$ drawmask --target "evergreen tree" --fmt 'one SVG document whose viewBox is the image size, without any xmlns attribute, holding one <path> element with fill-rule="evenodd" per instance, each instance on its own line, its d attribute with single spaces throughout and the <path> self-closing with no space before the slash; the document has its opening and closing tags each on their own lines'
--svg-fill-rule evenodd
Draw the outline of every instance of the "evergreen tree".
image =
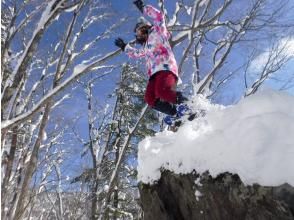
<svg viewBox="0 0 294 220">
<path fill-rule="evenodd" d="M 126 63 L 122 68 L 121 79 L 116 90 L 117 101 L 116 105 L 112 131 L 111 143 L 109 147 L 113 153 L 108 155 L 104 160 L 109 161 L 105 164 L 112 164 L 107 168 L 112 169 L 118 161 L 118 160 L 121 149 L 129 133 L 129 129 L 135 125 L 145 104 L 144 99 L 144 92 L 146 85 L 146 80 L 143 76 L 143 74 L 138 73 L 137 68 Z M 137 188 L 136 175 L 136 163 L 137 147 L 140 140 L 147 136 L 155 134 L 154 125 L 158 123 L 158 118 L 154 111 L 148 111 L 146 115 L 140 124 L 130 141 L 122 164 L 118 172 L 119 172 L 115 181 L 115 187 L 112 194 L 112 200 L 107 212 L 108 217 L 112 216 L 112 220 L 117 218 L 130 215 L 137 217 L 139 207 L 136 201 Z"/>
<path fill-rule="evenodd" d="M 147 136 L 154 135 L 155 131 L 154 127 L 158 122 L 157 113 L 149 109 L 133 134 L 130 134 L 130 129 L 134 127 L 138 121 L 143 108 L 145 107 L 144 96 L 144 92 L 146 85 L 146 79 L 138 72 L 137 68 L 128 64 L 124 64 L 122 68 L 120 81 L 118 83 L 114 93 L 116 101 L 112 111 L 112 116 L 108 118 L 108 123 L 101 120 L 97 123 L 94 118 L 93 113 L 95 110 L 92 104 L 92 85 L 88 84 L 86 91 L 88 99 L 89 135 L 89 142 L 85 145 L 86 149 L 85 153 L 90 152 L 93 164 L 92 168 L 85 169 L 81 175 L 75 178 L 72 182 L 83 182 L 88 186 L 89 192 L 89 201 L 91 201 L 91 219 L 96 219 L 103 214 L 103 219 L 115 219 L 120 218 L 133 219 L 137 219 L 140 214 L 140 208 L 136 200 L 138 193 L 136 177 L 137 174 L 136 169 L 137 161 L 136 159 L 138 143 Z M 127 147 L 120 165 L 112 187 L 109 189 L 113 171 L 119 162 L 119 158 L 123 147 L 127 142 Z"/>
</svg>

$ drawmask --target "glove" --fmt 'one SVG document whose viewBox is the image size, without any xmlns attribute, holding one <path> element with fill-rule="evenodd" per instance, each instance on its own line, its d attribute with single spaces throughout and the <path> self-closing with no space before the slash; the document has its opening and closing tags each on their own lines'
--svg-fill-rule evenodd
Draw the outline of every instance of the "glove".
<svg viewBox="0 0 294 220">
<path fill-rule="evenodd" d="M 115 45 L 120 48 L 124 51 L 125 50 L 126 44 L 121 38 L 117 38 L 116 40 L 115 38 Z"/>
<path fill-rule="evenodd" d="M 142 0 L 137 0 L 133 2 L 139 10 L 143 13 L 144 4 Z"/>
</svg>

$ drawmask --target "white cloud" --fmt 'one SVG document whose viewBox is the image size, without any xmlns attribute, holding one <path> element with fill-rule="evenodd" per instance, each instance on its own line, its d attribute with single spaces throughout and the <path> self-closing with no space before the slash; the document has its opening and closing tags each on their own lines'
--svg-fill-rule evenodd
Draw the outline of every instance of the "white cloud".
<svg viewBox="0 0 294 220">
<path fill-rule="evenodd" d="M 286 55 L 290 57 L 294 57 L 294 37 L 292 38 L 285 38 L 281 40 L 281 44 L 280 44 L 281 46 L 285 45 L 286 46 L 285 53 L 284 51 L 285 55 Z"/>
<path fill-rule="evenodd" d="M 281 58 L 282 57 L 294 58 L 294 37 L 288 37 L 280 40 L 275 46 L 275 50 L 278 51 L 282 50 L 282 52 L 280 54 Z M 272 48 L 267 48 L 264 52 L 257 56 L 252 62 L 249 68 L 249 71 L 253 73 L 260 72 L 265 65 L 269 58 Z"/>
</svg>

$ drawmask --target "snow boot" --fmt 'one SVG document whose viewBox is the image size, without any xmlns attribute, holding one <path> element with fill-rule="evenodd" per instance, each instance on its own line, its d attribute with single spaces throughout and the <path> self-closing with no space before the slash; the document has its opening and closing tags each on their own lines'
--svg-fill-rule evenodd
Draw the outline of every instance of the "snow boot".
<svg viewBox="0 0 294 220">
<path fill-rule="evenodd" d="M 168 115 L 163 118 L 164 123 L 168 125 L 169 126 L 174 126 L 174 125 L 179 123 L 180 122 L 180 118 L 176 116 L 174 116 Z"/>
<path fill-rule="evenodd" d="M 181 117 L 189 113 L 190 111 L 191 113 L 191 111 L 187 104 L 181 104 L 176 107 L 177 112 L 177 116 L 180 117 Z"/>
<path fill-rule="evenodd" d="M 182 117 L 176 116 L 172 116 L 168 115 L 164 118 L 164 122 L 168 125 L 169 125 L 169 130 L 176 132 L 180 126 L 182 126 L 185 122 L 186 121 L 193 121 L 195 118 L 204 117 L 206 114 L 205 110 L 201 109 L 196 111 L 197 112 L 193 112 L 189 109 L 191 111 L 187 112 L 186 110 L 185 115 L 184 113 Z"/>
</svg>

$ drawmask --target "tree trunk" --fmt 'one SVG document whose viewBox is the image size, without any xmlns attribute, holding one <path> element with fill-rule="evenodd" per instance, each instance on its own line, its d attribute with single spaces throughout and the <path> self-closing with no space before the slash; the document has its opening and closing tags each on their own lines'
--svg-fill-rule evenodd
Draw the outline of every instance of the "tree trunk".
<svg viewBox="0 0 294 220">
<path fill-rule="evenodd" d="M 15 220 L 19 220 L 23 218 L 22 217 L 24 213 L 27 201 L 26 201 L 29 190 L 30 183 L 37 166 L 38 157 L 38 153 L 41 145 L 47 123 L 49 119 L 49 117 L 51 106 L 51 101 L 50 101 L 46 104 L 39 130 L 37 139 L 35 143 L 32 151 L 30 160 L 28 165 L 26 168 L 25 176 L 22 185 L 20 193 L 18 200 L 14 217 Z"/>
<path fill-rule="evenodd" d="M 12 138 L 11 143 L 10 150 L 6 164 L 5 173 L 2 181 L 1 188 L 1 219 L 4 219 L 5 213 L 5 209 L 7 193 L 7 190 L 9 186 L 9 180 L 11 176 L 15 155 L 17 144 L 17 127 L 14 127 L 12 130 Z"/>
</svg>

